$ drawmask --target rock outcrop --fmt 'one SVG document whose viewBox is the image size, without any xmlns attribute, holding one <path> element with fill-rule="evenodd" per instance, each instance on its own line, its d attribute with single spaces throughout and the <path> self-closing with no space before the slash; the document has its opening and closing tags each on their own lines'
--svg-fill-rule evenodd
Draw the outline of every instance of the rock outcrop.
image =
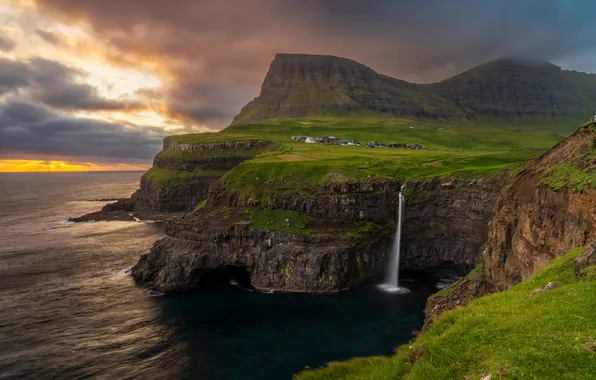
<svg viewBox="0 0 596 380">
<path fill-rule="evenodd" d="M 132 273 L 136 279 L 149 284 L 160 291 L 182 290 L 194 287 L 217 276 L 232 276 L 231 272 L 243 271 L 253 287 L 264 290 L 316 292 L 332 292 L 347 289 L 384 273 L 394 232 L 399 184 L 391 181 L 372 179 L 366 182 L 321 187 L 316 194 L 283 194 L 269 199 L 267 204 L 258 203 L 253 200 L 238 198 L 228 192 L 219 181 L 212 189 L 206 206 L 191 214 L 169 220 L 165 226 L 166 237 L 155 244 L 151 251 L 139 261 Z M 409 229 L 409 234 L 403 240 L 405 251 L 402 262 L 403 269 L 424 270 L 448 265 L 464 269 L 472 267 L 479 247 L 483 243 L 487 233 L 487 223 L 493 203 L 491 196 L 494 185 L 488 181 L 444 179 L 413 183 L 405 225 L 421 223 Z M 254 227 L 245 209 L 256 206 L 271 209 L 292 210 L 308 217 L 308 233 L 273 232 Z M 429 233 L 430 224 L 448 225 L 435 233 Z M 463 207 L 467 201 L 471 207 Z"/>
<path fill-rule="evenodd" d="M 596 230 L 596 188 L 592 185 L 590 177 L 596 178 L 596 155 L 591 152 L 590 144 L 596 137 L 593 125 L 585 125 L 534 161 L 532 165 L 515 176 L 504 187 L 497 203 L 495 216 L 489 225 L 490 250 L 486 252 L 484 259 L 487 277 L 493 284 L 503 289 L 526 279 L 547 265 L 555 258 L 574 248 L 587 244 L 594 238 Z M 575 187 L 576 176 L 586 181 L 586 186 L 579 191 Z"/>
<path fill-rule="evenodd" d="M 596 242 L 593 242 L 577 256 L 574 262 L 574 269 L 576 278 L 585 278 L 589 275 L 596 276 Z"/>
<path fill-rule="evenodd" d="M 336 222 L 355 221 L 387 222 L 394 220 L 397 212 L 398 193 L 400 184 L 388 179 L 375 178 L 364 182 L 352 182 L 337 184 L 324 184 L 313 193 L 301 190 L 285 191 L 281 188 L 265 200 L 260 200 L 254 197 L 242 197 L 226 190 L 225 186 L 215 183 L 209 197 L 209 204 L 218 204 L 228 207 L 243 209 L 248 207 L 257 206 L 273 209 L 282 209 L 302 212 L 313 218 L 329 220 Z"/>
<path fill-rule="evenodd" d="M 268 148 L 269 142 L 254 140 L 191 144 L 177 142 L 174 137 L 164 138 L 163 149 L 154 159 L 152 168 L 143 175 L 140 182 L 140 188 L 129 198 L 108 204 L 99 211 L 76 218 L 70 219 L 76 222 L 106 220 L 134 220 L 135 217 L 147 220 L 163 220 L 181 213 L 190 211 L 208 197 L 211 186 L 225 173 L 241 163 L 251 159 L 256 155 Z"/>
<path fill-rule="evenodd" d="M 585 246 L 596 239 L 596 150 L 596 123 L 585 125 L 534 161 L 529 167 L 504 181 L 501 191 L 497 198 L 495 213 L 489 224 L 488 240 L 480 258 L 483 270 L 472 278 L 465 278 L 454 284 L 447 290 L 430 298 L 426 311 L 426 327 L 446 310 L 465 305 L 473 299 L 492 292 L 505 290 L 515 284 L 525 280 L 560 256 L 575 248 Z M 576 277 L 585 275 L 584 271 L 595 263 L 594 254 L 593 242 L 575 261 Z"/>
<path fill-rule="evenodd" d="M 262 148 L 266 147 L 267 143 L 263 141 L 245 141 L 190 144 L 179 143 L 172 138 L 165 138 L 163 149 L 154 159 L 153 166 L 141 179 L 140 190 L 136 197 L 140 208 L 163 212 L 190 211 L 199 203 L 207 198 L 210 186 L 225 173 L 241 163 L 252 158 Z"/>
<path fill-rule="evenodd" d="M 249 283 L 254 288 L 265 291 L 332 292 L 349 288 L 382 271 L 384 257 L 390 243 L 387 234 L 379 233 L 369 235 L 366 239 L 359 239 L 340 234 L 301 235 L 279 232 L 271 232 L 253 228 L 247 216 L 239 211 L 232 214 L 217 211 L 186 215 L 166 222 L 165 229 L 167 236 L 156 243 L 149 254 L 143 256 L 131 272 L 138 281 L 146 282 L 159 291 L 177 291 L 192 288 L 204 283 L 220 279 Z"/>
</svg>

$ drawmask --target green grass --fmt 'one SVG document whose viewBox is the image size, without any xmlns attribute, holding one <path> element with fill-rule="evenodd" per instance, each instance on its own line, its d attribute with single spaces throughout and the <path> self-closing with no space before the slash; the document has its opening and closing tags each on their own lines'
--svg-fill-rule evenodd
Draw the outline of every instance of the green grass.
<svg viewBox="0 0 596 380">
<path fill-rule="evenodd" d="M 194 212 L 198 211 L 204 207 L 207 203 L 207 199 L 204 199 L 204 200 L 197 204 L 193 210 Z"/>
<path fill-rule="evenodd" d="M 253 199 L 266 203 L 280 193 L 300 191 L 305 194 L 314 194 L 329 186 L 364 182 L 373 179 L 386 179 L 403 181 L 442 176 L 450 176 L 468 178 L 484 175 L 491 175 L 520 162 L 533 158 L 538 153 L 523 151 L 506 153 L 502 152 L 441 152 L 424 150 L 412 151 L 403 149 L 348 147 L 299 144 L 289 145 L 278 153 L 256 158 L 238 165 L 221 178 L 226 190 L 235 193 L 239 196 Z"/>
<path fill-rule="evenodd" d="M 523 150 L 531 149 L 545 150 L 570 133 L 581 123 L 574 119 L 522 118 L 511 121 L 486 118 L 475 122 L 467 121 L 460 122 L 428 120 L 424 121 L 390 117 L 381 117 L 377 115 L 363 113 L 352 117 L 316 117 L 285 119 L 273 119 L 262 122 L 246 124 L 235 124 L 220 132 L 171 136 L 167 139 L 189 144 L 228 141 L 261 140 L 288 142 L 292 135 L 306 135 L 317 137 L 330 134 L 343 139 L 356 139 L 363 143 L 374 140 L 405 143 L 420 143 L 429 149 L 452 150 Z"/>
<path fill-rule="evenodd" d="M 358 239 L 361 239 L 366 236 L 370 234 L 390 228 L 393 229 L 395 228 L 395 224 L 396 223 L 392 222 L 386 225 L 379 225 L 372 222 L 362 222 L 358 224 L 356 229 L 347 232 L 345 236 Z"/>
<path fill-rule="evenodd" d="M 461 309 L 445 313 L 426 331 L 420 334 L 411 344 L 400 347 L 394 356 L 386 357 L 358 358 L 345 362 L 330 363 L 326 368 L 299 373 L 296 378 L 301 380 L 332 379 L 479 379 L 485 374 L 492 374 L 494 379 L 596 379 L 596 309 L 596 283 L 592 277 L 579 281 L 574 277 L 573 260 L 581 252 L 580 248 L 571 251 L 531 278 L 507 291 L 478 299 Z M 550 291 L 530 296 L 532 291 L 551 281 L 557 281 L 563 285 Z"/>
<path fill-rule="evenodd" d="M 235 124 L 218 133 L 211 133 L 171 136 L 167 139 L 189 144 L 255 140 L 269 142 L 267 147 L 246 151 L 224 150 L 188 152 L 162 152 L 157 156 L 173 159 L 251 155 L 252 159 L 237 166 L 221 178 L 227 190 L 241 197 L 256 200 L 269 207 L 274 207 L 274 198 L 283 192 L 300 192 L 307 195 L 315 194 L 331 184 L 359 183 L 381 178 L 400 182 L 437 177 L 450 176 L 468 178 L 493 175 L 507 169 L 514 171 L 542 153 L 574 130 L 577 124 L 566 119 L 524 118 L 513 121 L 485 118 L 474 122 L 466 121 L 459 123 L 431 120 L 414 120 L 391 117 L 381 117 L 372 113 L 361 112 L 352 118 L 326 116 L 288 119 L 275 119 L 249 124 Z M 351 147 L 291 142 L 292 135 L 324 136 L 332 135 L 342 139 L 358 139 L 362 145 L 369 141 L 423 144 L 425 149 L 416 151 L 406 149 Z"/>
<path fill-rule="evenodd" d="M 306 214 L 288 210 L 277 209 L 277 210 L 266 209 L 257 207 L 248 208 L 248 213 L 253 227 L 267 231 L 279 231 L 293 234 L 310 235 L 310 231 L 305 228 L 309 218 Z"/>
<path fill-rule="evenodd" d="M 570 165 L 561 165 L 559 166 L 549 168 L 542 172 L 541 182 L 548 185 L 555 190 L 558 190 L 562 188 L 568 188 L 579 193 L 588 187 L 596 187 L 596 172 L 591 167 L 583 168 L 583 169 Z"/>
</svg>

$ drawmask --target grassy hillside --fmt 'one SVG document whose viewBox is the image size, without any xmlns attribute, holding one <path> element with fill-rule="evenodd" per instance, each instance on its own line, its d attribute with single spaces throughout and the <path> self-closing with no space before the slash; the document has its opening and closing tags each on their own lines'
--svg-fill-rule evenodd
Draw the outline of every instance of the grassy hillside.
<svg viewBox="0 0 596 380">
<path fill-rule="evenodd" d="M 448 175 L 468 177 L 493 174 L 501 170 L 534 158 L 546 150 L 573 130 L 577 124 L 563 119 L 527 119 L 508 124 L 500 124 L 488 119 L 479 124 L 466 123 L 460 124 L 415 121 L 408 119 L 362 116 L 350 119 L 329 117 L 269 120 L 265 122 L 242 125 L 233 125 L 218 133 L 196 134 L 172 136 L 168 138 L 181 143 L 194 144 L 225 141 L 250 140 L 262 140 L 271 142 L 267 147 L 251 153 L 254 158 L 239 165 L 226 174 L 222 179 L 228 189 L 249 197 L 266 198 L 270 192 L 303 190 L 312 191 L 328 182 L 361 181 L 373 178 L 387 178 L 401 181 Z M 291 135 L 306 135 L 316 137 L 332 135 L 342 139 L 358 139 L 363 146 L 366 142 L 376 140 L 389 143 L 423 144 L 424 150 L 411 150 L 399 148 L 373 148 L 317 144 L 291 141 Z M 229 155 L 228 150 L 185 152 L 184 156 L 201 155 Z M 162 152 L 158 157 L 168 155 Z"/>
<path fill-rule="evenodd" d="M 445 313 L 430 329 L 422 333 L 410 344 L 397 348 L 395 356 L 385 357 L 357 358 L 346 362 L 331 363 L 324 368 L 300 373 L 295 378 L 301 380 L 362 379 L 479 379 L 488 374 L 494 379 L 502 378 L 515 379 L 591 379 L 596 378 L 596 278 L 592 276 L 580 281 L 574 277 L 573 260 L 581 252 L 581 248 L 571 251 L 528 280 L 505 292 L 492 295 L 473 301 L 470 305 L 461 309 Z M 531 295 L 532 291 L 552 281 L 558 281 L 561 286 L 547 292 Z"/>
<path fill-rule="evenodd" d="M 383 117 L 368 111 L 355 112 L 349 117 L 336 117 L 326 116 L 286 119 L 273 119 L 256 123 L 232 125 L 220 132 L 172 136 L 168 138 L 183 143 L 198 143 L 258 139 L 263 139 L 289 142 L 292 135 L 322 136 L 331 135 L 344 139 L 356 139 L 363 143 L 375 140 L 387 142 L 420 143 L 429 149 L 446 150 L 500 150 L 531 149 L 546 150 L 574 130 L 588 119 L 589 115 L 578 117 L 559 118 L 533 117 L 515 119 L 511 121 L 485 117 L 481 120 L 457 122 L 428 120 L 415 120 L 403 118 Z"/>
</svg>

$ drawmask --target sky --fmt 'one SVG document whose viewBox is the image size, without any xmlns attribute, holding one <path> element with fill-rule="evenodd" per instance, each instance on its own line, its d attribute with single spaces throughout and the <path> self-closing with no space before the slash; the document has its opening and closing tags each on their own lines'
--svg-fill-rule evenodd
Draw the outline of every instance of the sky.
<svg viewBox="0 0 596 380">
<path fill-rule="evenodd" d="M 270 63 L 276 53 L 330 54 L 354 59 L 384 74 L 418 83 L 438 81 L 490 60 L 510 56 L 523 55 L 548 60 L 564 68 L 596 73 L 596 3 L 591 0 L 452 0 L 448 1 L 374 0 L 79 0 L 0 0 L 0 171 L 129 170 L 147 169 L 166 135 L 185 133 L 213 132 L 226 127 L 243 106 L 257 95 Z"/>
</svg>

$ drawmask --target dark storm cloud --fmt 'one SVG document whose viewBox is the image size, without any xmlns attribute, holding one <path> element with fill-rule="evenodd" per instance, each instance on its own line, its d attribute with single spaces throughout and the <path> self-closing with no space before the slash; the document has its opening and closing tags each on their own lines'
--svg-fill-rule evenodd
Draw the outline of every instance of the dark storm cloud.
<svg viewBox="0 0 596 380">
<path fill-rule="evenodd" d="M 32 157 L 66 157 L 105 163 L 115 162 L 120 163 L 148 162 L 160 149 L 163 137 L 167 134 L 163 129 L 155 127 L 144 127 L 104 122 L 85 118 L 72 118 L 61 116 L 41 106 L 19 101 L 6 101 L 0 104 L 0 159 Z"/>
<path fill-rule="evenodd" d="M 483 1 L 479 0 L 428 1 L 370 0 L 231 0 L 225 1 L 179 0 L 174 3 L 157 0 L 37 0 L 41 10 L 68 21 L 85 19 L 102 39 L 120 51 L 160 58 L 175 78 L 173 86 L 166 91 L 165 98 L 170 111 L 207 124 L 220 123 L 239 111 L 241 105 L 257 95 L 259 85 L 275 52 L 289 52 L 339 55 L 357 60 L 385 74 L 408 80 L 425 82 L 439 80 L 489 60 L 505 56 L 520 55 L 565 62 L 576 62 L 578 56 L 596 51 L 596 24 L 593 20 L 596 12 L 594 1 L 520 0 Z M 225 97 L 213 88 L 228 91 Z M 596 65 L 587 64 L 582 67 L 594 70 Z"/>
<path fill-rule="evenodd" d="M 55 108 L 66 110 L 119 110 L 131 108 L 141 108 L 141 104 L 129 101 L 105 99 L 99 96 L 95 88 L 87 84 L 77 82 L 77 77 L 84 76 L 84 72 L 74 69 L 59 62 L 40 58 L 33 58 L 28 61 L 16 61 L 0 57 L 0 95 L 14 93 Z"/>
<path fill-rule="evenodd" d="M 16 43 L 11 39 L 9 37 L 0 35 L 0 51 L 3 51 L 7 52 L 12 50 L 16 45 Z"/>
</svg>

